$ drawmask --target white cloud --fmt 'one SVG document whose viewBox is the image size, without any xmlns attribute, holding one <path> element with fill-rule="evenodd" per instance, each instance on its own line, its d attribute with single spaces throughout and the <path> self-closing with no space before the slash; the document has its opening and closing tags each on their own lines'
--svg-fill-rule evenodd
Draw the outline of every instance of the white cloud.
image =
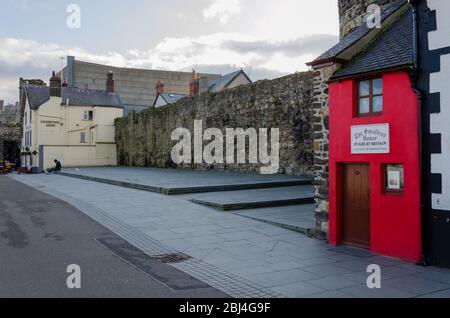
<svg viewBox="0 0 450 318">
<path fill-rule="evenodd" d="M 60 57 L 64 57 L 68 55 L 74 55 L 82 59 L 97 63 L 106 63 L 121 66 L 125 66 L 127 62 L 124 56 L 115 52 L 111 52 L 101 55 L 90 53 L 80 48 L 68 48 L 52 43 L 44 43 L 44 44 L 33 41 L 21 39 L 7 38 L 0 38 L 0 46 L 3 50 L 0 50 L 0 63 L 7 65 L 18 67 L 28 65 L 37 68 L 52 68 L 59 67 L 60 63 Z"/>
<path fill-rule="evenodd" d="M 203 10 L 203 16 L 207 19 L 212 19 L 217 18 L 223 24 L 227 23 L 232 16 L 240 14 L 241 10 L 241 0 L 212 0 L 212 3 L 207 8 Z"/>
<path fill-rule="evenodd" d="M 18 77 L 39 77 L 46 81 L 52 70 L 58 70 L 61 66 L 61 57 L 73 55 L 79 60 L 121 67 L 147 68 L 178 71 L 179 70 L 188 70 L 199 65 L 203 72 L 216 72 L 218 67 L 224 69 L 243 68 L 256 75 L 253 79 L 270 78 L 277 74 L 293 73 L 297 71 L 306 69 L 305 62 L 311 60 L 325 48 L 331 45 L 335 41 L 334 36 L 320 35 L 280 41 L 235 33 L 216 33 L 195 37 L 168 37 L 164 39 L 151 49 L 147 50 L 131 50 L 122 53 L 116 52 L 106 52 L 102 54 L 96 54 L 77 47 L 69 48 L 56 44 L 39 42 L 21 39 L 7 38 L 0 38 L 0 68 L 2 72 L 0 76 L 0 97 L 13 100 L 12 88 L 17 86 Z"/>
</svg>

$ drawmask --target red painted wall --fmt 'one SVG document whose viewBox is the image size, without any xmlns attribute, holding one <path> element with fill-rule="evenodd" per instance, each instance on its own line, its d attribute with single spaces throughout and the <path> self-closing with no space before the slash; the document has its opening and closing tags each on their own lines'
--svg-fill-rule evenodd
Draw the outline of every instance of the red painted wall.
<svg viewBox="0 0 450 318">
<path fill-rule="evenodd" d="M 421 224 L 420 201 L 419 119 L 418 100 L 411 88 L 409 77 L 405 72 L 387 74 L 383 75 L 383 115 L 357 118 L 353 116 L 356 108 L 356 82 L 351 80 L 329 84 L 330 112 L 330 159 L 329 163 L 330 175 L 330 220 L 329 238 L 330 244 L 340 244 L 340 233 L 339 214 L 341 205 L 339 171 L 340 163 L 370 163 L 371 209 L 371 250 L 376 253 L 412 261 L 419 261 L 421 254 Z M 390 123 L 391 154 L 375 154 L 351 155 L 351 125 L 377 124 Z M 383 165 L 388 163 L 399 164 L 404 164 L 405 174 L 405 184 L 403 196 L 384 194 Z"/>
</svg>

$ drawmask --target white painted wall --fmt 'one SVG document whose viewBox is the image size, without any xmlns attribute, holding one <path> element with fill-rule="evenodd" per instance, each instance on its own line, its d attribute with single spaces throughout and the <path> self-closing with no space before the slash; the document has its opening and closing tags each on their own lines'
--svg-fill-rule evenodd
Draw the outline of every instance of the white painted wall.
<svg viewBox="0 0 450 318">
<path fill-rule="evenodd" d="M 431 173 L 442 174 L 442 194 L 432 194 L 432 203 L 433 209 L 440 210 L 450 210 L 450 54 L 441 56 L 441 70 L 437 73 L 431 74 L 430 83 L 430 93 L 440 92 L 441 98 L 440 102 L 441 112 L 437 114 L 432 114 L 430 120 L 430 132 L 434 134 L 441 134 L 442 150 L 442 154 L 432 154 L 431 161 Z M 428 5 L 430 9 L 436 11 L 437 23 L 437 30 L 429 33 L 429 49 L 433 50 L 450 47 L 450 19 L 447 17 L 450 12 L 450 0 L 428 0 Z"/>
<path fill-rule="evenodd" d="M 167 105 L 167 102 L 160 96 L 159 95 L 155 103 L 154 107 L 157 108 Z"/>
<path fill-rule="evenodd" d="M 450 13 L 450 0 L 428 0 L 428 5 L 431 10 L 436 10 L 437 27 L 436 31 L 429 32 L 429 49 L 432 50 L 450 46 L 449 41 L 450 43 L 450 20 L 448 16 Z"/>
<path fill-rule="evenodd" d="M 22 149 L 26 149 L 25 136 L 27 132 L 32 131 L 32 144 L 28 146 L 31 152 L 36 151 L 38 154 L 30 156 L 22 156 L 22 166 L 31 167 L 39 167 L 39 146 L 44 146 L 44 169 L 54 166 L 53 160 L 58 158 L 65 167 L 102 166 L 110 166 L 117 165 L 115 137 L 115 119 L 123 117 L 123 109 L 111 107 L 67 106 L 61 104 L 63 100 L 59 97 L 51 97 L 47 102 L 40 106 L 38 110 L 33 111 L 32 123 L 29 122 L 30 109 L 27 101 L 25 109 L 27 119 L 24 123 L 24 135 Z M 85 111 L 93 111 L 93 120 L 84 120 Z M 81 132 L 85 133 L 85 143 L 81 143 Z M 47 121 L 53 121 L 54 125 L 47 125 Z"/>
<path fill-rule="evenodd" d="M 241 74 L 233 80 L 227 88 L 229 89 L 237 87 L 241 85 L 249 84 L 250 82 L 247 77 L 242 74 Z"/>
</svg>

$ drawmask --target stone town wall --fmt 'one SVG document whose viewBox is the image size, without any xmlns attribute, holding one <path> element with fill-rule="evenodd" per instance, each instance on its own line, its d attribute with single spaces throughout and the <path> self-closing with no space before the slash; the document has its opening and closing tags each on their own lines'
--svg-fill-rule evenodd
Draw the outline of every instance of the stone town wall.
<svg viewBox="0 0 450 318">
<path fill-rule="evenodd" d="M 280 128 L 280 166 L 279 173 L 293 175 L 314 175 L 313 164 L 313 140 L 314 136 L 312 130 L 313 84 L 315 73 L 311 72 L 304 72 L 269 81 L 267 80 L 241 86 L 219 93 L 206 93 L 196 97 L 183 99 L 174 104 L 150 109 L 140 113 L 131 113 L 128 117 L 116 120 L 116 137 L 119 165 L 132 166 L 146 166 L 168 168 L 213 169 L 251 173 L 258 173 L 260 164 L 195 164 L 175 165 L 171 158 L 171 151 L 176 142 L 171 140 L 171 135 L 173 130 L 180 127 L 187 128 L 193 134 L 194 120 L 203 120 L 203 130 L 210 128 L 220 128 L 225 137 L 225 128 Z"/>
<path fill-rule="evenodd" d="M 3 160 L 5 156 L 5 143 L 14 143 L 19 146 L 22 136 L 21 128 L 18 126 L 14 126 L 0 125 L 0 160 Z"/>
<path fill-rule="evenodd" d="M 364 17 L 367 12 L 367 7 L 372 4 L 376 4 L 383 8 L 393 2 L 399 0 L 338 0 L 339 13 L 340 25 L 340 32 L 341 38 L 348 34 L 355 28 L 361 25 L 364 21 Z"/>
<path fill-rule="evenodd" d="M 3 141 L 20 142 L 22 135 L 21 129 L 19 125 L 16 126 L 0 125 L 0 140 Z"/>
</svg>

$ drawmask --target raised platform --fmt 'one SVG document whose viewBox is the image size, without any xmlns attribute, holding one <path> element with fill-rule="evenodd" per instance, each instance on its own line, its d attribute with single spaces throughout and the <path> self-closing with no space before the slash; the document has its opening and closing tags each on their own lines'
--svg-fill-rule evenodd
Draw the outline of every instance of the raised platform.
<svg viewBox="0 0 450 318">
<path fill-rule="evenodd" d="M 100 168 L 84 168 L 76 169 L 66 168 L 58 174 L 82 179 L 99 182 L 136 189 L 160 193 L 168 195 L 214 192 L 286 187 L 312 184 L 313 180 L 309 178 L 277 175 L 256 175 L 228 172 L 169 169 L 147 168 L 109 167 L 102 167 Z"/>
<path fill-rule="evenodd" d="M 203 205 L 219 211 L 229 211 L 243 217 L 249 218 L 306 234 L 310 234 L 310 230 L 314 228 L 314 210 L 313 203 L 314 191 L 311 178 L 277 175 L 256 175 L 227 172 L 172 169 L 118 167 L 104 167 L 99 168 L 62 169 L 61 175 L 130 188 L 170 195 L 175 195 L 179 198 Z"/>
<path fill-rule="evenodd" d="M 254 209 L 233 211 L 233 213 L 247 218 L 259 221 L 302 233 L 308 235 L 310 235 L 315 226 L 314 214 L 311 212 L 315 210 L 313 204 L 306 204 L 302 205 L 281 207 L 277 207 L 258 209 Z"/>
<path fill-rule="evenodd" d="M 212 207 L 222 211 L 232 211 L 237 210 L 287 206 L 298 205 L 313 203 L 314 198 L 313 197 L 314 190 L 312 185 L 304 185 L 302 186 L 278 187 L 278 188 L 232 191 L 223 192 L 219 193 L 215 192 L 185 196 L 186 198 L 195 203 Z"/>
</svg>

